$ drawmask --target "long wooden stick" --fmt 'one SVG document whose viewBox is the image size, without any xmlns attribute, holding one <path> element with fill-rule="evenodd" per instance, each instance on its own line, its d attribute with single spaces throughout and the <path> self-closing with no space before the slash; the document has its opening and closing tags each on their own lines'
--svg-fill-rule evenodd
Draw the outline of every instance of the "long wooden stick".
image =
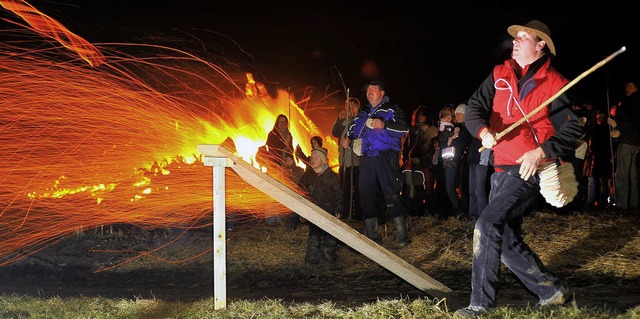
<svg viewBox="0 0 640 319">
<path fill-rule="evenodd" d="M 495 135 L 496 142 L 497 141 L 534 115 L 536 114 L 570 88 L 585 77 L 604 65 L 614 58 L 618 55 L 626 51 L 626 47 L 624 46 L 603 60 L 599 62 L 581 74 L 562 88 L 555 94 L 544 102 L 542 104 L 519 120 L 515 122 L 504 130 Z M 479 149 L 481 153 L 485 148 L 484 146 Z"/>
</svg>

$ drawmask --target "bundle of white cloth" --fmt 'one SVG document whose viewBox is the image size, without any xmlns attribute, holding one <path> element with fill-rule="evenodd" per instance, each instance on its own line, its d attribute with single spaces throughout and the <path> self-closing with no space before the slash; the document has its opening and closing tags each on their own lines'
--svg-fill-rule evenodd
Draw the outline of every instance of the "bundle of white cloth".
<svg viewBox="0 0 640 319">
<path fill-rule="evenodd" d="M 549 204 L 556 207 L 562 207 L 571 202 L 578 192 L 578 183 L 575 177 L 573 166 L 569 163 L 564 162 L 559 165 L 555 162 L 551 162 L 541 165 L 538 171 L 540 178 L 540 192 Z"/>
</svg>

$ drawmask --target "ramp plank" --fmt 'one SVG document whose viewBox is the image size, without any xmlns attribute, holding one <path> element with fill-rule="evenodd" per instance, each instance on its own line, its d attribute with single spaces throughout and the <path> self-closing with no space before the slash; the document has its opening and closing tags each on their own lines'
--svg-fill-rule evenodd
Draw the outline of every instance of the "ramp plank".
<svg viewBox="0 0 640 319">
<path fill-rule="evenodd" d="M 313 203 L 275 179 L 256 168 L 220 145 L 198 145 L 197 150 L 206 157 L 223 158 L 229 158 L 234 164 L 229 166 L 245 181 L 284 205 L 307 220 L 321 228 L 339 240 L 351 247 L 427 294 L 433 297 L 452 299 L 452 290 L 370 239 Z"/>
</svg>

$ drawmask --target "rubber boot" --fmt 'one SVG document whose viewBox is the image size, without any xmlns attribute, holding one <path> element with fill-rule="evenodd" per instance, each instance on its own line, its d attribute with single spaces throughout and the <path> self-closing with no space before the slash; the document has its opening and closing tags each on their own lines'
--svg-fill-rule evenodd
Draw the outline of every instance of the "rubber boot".
<svg viewBox="0 0 640 319">
<path fill-rule="evenodd" d="M 285 229 L 286 233 L 291 233 L 297 229 L 299 225 L 299 219 L 298 215 L 294 213 L 294 214 L 289 215 L 286 219 L 286 227 Z"/>
<path fill-rule="evenodd" d="M 378 218 L 369 218 L 364 220 L 365 230 L 365 235 L 370 239 L 376 242 L 380 241 L 379 240 L 378 229 Z"/>
<path fill-rule="evenodd" d="M 400 247 L 404 247 L 410 243 L 407 233 L 406 218 L 405 216 L 398 216 L 400 217 L 395 217 L 393 218 L 394 224 L 396 228 L 396 235 L 398 244 Z"/>
<path fill-rule="evenodd" d="M 328 263 L 332 264 L 336 262 L 337 258 L 336 250 L 337 246 L 337 240 L 332 236 L 326 233 L 325 233 L 322 238 L 322 246 L 321 248 L 322 254 L 324 258 Z"/>
<path fill-rule="evenodd" d="M 315 265 L 319 264 L 321 260 L 320 243 L 320 237 L 317 235 L 309 235 L 307 242 L 305 262 L 311 265 Z"/>
</svg>

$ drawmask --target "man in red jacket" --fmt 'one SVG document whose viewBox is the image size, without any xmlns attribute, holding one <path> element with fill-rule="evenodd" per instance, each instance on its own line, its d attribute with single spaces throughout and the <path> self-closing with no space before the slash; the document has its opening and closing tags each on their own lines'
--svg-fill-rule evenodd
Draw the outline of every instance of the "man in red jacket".
<svg viewBox="0 0 640 319">
<path fill-rule="evenodd" d="M 496 305 L 496 299 L 499 283 L 499 271 L 501 260 L 539 300 L 538 306 L 562 305 L 570 299 L 571 295 L 567 288 L 557 276 L 546 270 L 536 253 L 523 241 L 522 230 L 523 216 L 533 208 L 540 192 L 540 177 L 536 172 L 541 164 L 556 160 L 560 157 L 574 151 L 577 140 L 582 134 L 582 130 L 571 108 L 572 103 L 564 93 L 546 107 L 497 141 L 495 136 L 531 112 L 558 92 L 568 81 L 549 64 L 557 52 L 547 25 L 534 19 L 525 25 L 512 25 L 506 31 L 514 37 L 511 58 L 497 66 L 468 101 L 465 122 L 468 130 L 482 140 L 482 146 L 493 150 L 495 172 L 491 177 L 491 187 L 488 204 L 481 213 L 475 225 L 473 243 L 472 288 L 470 305 L 455 312 L 455 317 L 476 317 L 491 311 Z"/>
</svg>

